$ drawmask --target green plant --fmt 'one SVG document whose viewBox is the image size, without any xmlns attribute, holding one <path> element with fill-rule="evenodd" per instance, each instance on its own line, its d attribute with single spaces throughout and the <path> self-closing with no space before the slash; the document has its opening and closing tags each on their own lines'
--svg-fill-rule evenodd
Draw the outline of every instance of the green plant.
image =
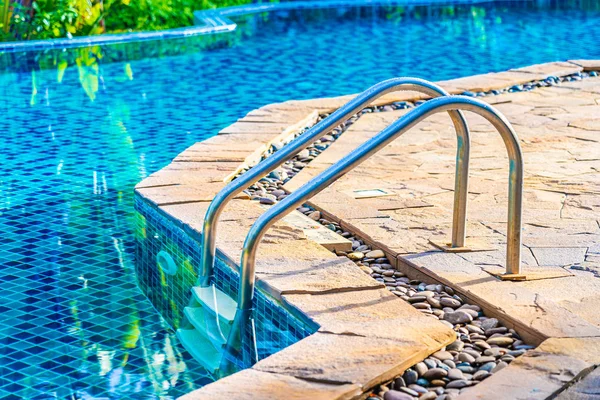
<svg viewBox="0 0 600 400">
<path fill-rule="evenodd" d="M 250 3 L 253 0 L 32 0 L 0 0 L 0 41 L 17 40 L 44 39 L 101 34 L 106 32 L 113 33 L 130 31 L 157 30 L 189 26 L 193 24 L 193 11 L 198 10 L 232 6 Z"/>
</svg>

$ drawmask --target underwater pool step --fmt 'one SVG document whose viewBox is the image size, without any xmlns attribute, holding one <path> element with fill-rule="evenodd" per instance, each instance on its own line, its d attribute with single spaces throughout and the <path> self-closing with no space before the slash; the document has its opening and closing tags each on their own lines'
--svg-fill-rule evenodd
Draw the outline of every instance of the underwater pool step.
<svg viewBox="0 0 600 400">
<path fill-rule="evenodd" d="M 215 348 L 208 337 L 204 336 L 195 329 L 178 329 L 176 333 L 178 338 L 184 347 L 193 357 L 197 361 L 211 374 L 215 374 L 219 369 L 223 354 L 223 352 Z"/>
<path fill-rule="evenodd" d="M 200 334 L 207 337 L 216 348 L 222 348 L 226 343 L 226 339 L 228 336 L 231 329 L 231 325 L 227 323 L 219 323 L 219 328 L 222 334 L 222 336 L 217 329 L 216 324 L 212 320 L 210 324 L 207 324 L 205 319 L 206 315 L 205 309 L 201 307 L 185 307 L 184 313 L 188 320 Z M 214 318 L 214 315 L 211 310 L 208 315 Z"/>
<path fill-rule="evenodd" d="M 213 285 L 206 287 L 195 286 L 191 289 L 197 302 L 204 308 L 219 316 L 220 323 L 232 324 L 235 317 L 237 306 L 237 302 Z"/>
</svg>

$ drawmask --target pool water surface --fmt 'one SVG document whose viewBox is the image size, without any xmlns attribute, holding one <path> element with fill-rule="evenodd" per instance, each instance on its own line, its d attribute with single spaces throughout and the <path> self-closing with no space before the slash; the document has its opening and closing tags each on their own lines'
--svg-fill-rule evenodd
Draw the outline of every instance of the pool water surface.
<svg viewBox="0 0 600 400">
<path fill-rule="evenodd" d="M 276 12 L 236 18 L 240 28 L 232 33 L 172 40 L 34 53 L 0 55 L 0 112 L 4 119 L 0 133 L 0 342 L 0 399 L 171 399 L 209 383 L 211 379 L 179 345 L 173 331 L 135 285 L 133 185 L 162 167 L 186 147 L 211 136 L 252 109 L 272 102 L 356 93 L 385 78 L 407 75 L 439 80 L 557 60 L 600 57 L 600 1 L 570 1 L 490 2 L 468 5 L 405 6 Z"/>
</svg>

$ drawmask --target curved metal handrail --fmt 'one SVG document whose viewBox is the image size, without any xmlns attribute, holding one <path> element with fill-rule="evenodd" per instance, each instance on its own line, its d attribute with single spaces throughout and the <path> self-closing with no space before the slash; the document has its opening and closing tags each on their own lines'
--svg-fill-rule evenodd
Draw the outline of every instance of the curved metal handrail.
<svg viewBox="0 0 600 400">
<path fill-rule="evenodd" d="M 434 97 L 449 95 L 446 91 L 440 87 L 423 79 L 406 77 L 400 77 L 387 80 L 374 85 L 353 99 L 285 146 L 262 161 L 241 176 L 232 181 L 216 195 L 206 211 L 203 224 L 200 286 L 209 286 L 214 268 L 216 249 L 216 232 L 218 219 L 225 206 L 231 199 L 317 140 L 330 132 L 339 125 L 383 95 L 399 90 L 414 91 Z M 452 235 L 452 247 L 463 247 L 465 238 L 466 214 L 468 186 L 468 170 L 470 151 L 470 139 L 468 127 L 463 115 L 458 111 L 448 111 L 455 127 L 458 143 L 456 160 L 455 195 Z"/>
<path fill-rule="evenodd" d="M 431 100 L 410 111 L 372 138 L 368 140 L 352 153 L 346 156 L 272 207 L 253 224 L 245 240 L 241 259 L 240 284 L 238 303 L 238 310 L 251 310 L 254 293 L 256 254 L 259 242 L 266 231 L 276 222 L 331 184 L 421 121 L 433 114 L 453 110 L 471 111 L 484 117 L 496 128 L 503 138 L 509 156 L 509 191 L 506 270 L 508 275 L 518 275 L 520 271 L 521 255 L 520 251 L 523 178 L 523 163 L 522 154 L 518 139 L 508 120 L 490 105 L 474 98 L 462 96 L 447 96 Z"/>
</svg>

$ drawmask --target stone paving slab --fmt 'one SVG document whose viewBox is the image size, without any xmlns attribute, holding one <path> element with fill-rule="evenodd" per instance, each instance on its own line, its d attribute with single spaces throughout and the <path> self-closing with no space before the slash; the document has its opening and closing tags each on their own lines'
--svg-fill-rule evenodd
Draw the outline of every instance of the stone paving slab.
<svg viewBox="0 0 600 400">
<path fill-rule="evenodd" d="M 567 384 L 574 380 L 581 374 L 585 374 L 600 363 L 600 338 L 579 338 L 577 339 L 548 339 L 536 349 L 529 352 L 514 361 L 507 367 L 491 376 L 482 384 L 462 393 L 457 399 L 461 400 L 493 400 L 516 399 L 539 400 L 551 398 Z M 571 399 L 563 394 L 556 399 Z"/>
<path fill-rule="evenodd" d="M 298 378 L 321 382 L 341 384 L 349 383 L 359 385 L 364 392 L 380 383 L 390 380 L 418 361 L 427 356 L 430 352 L 425 344 L 407 339 L 401 340 L 393 340 L 359 336 L 323 333 L 318 332 L 279 352 L 255 364 L 253 368 L 260 371 L 285 374 Z"/>
<path fill-rule="evenodd" d="M 313 320 L 320 325 L 321 332 L 398 340 L 412 339 L 429 346 L 431 351 L 436 351 L 443 344 L 454 341 L 455 335 L 437 322 L 437 318 L 432 318 L 422 314 L 414 313 L 411 305 L 399 299 L 387 289 L 320 295 L 316 296 L 308 294 L 283 296 L 284 300 L 300 310 Z"/>
<path fill-rule="evenodd" d="M 586 376 L 579 382 L 565 391 L 559 394 L 556 398 L 558 400 L 594 400 L 600 398 L 600 368 L 596 367 L 597 368 Z"/>
<path fill-rule="evenodd" d="M 256 265 L 256 276 L 261 287 L 279 299 L 282 294 L 305 293 L 328 293 L 342 291 L 378 289 L 384 287 L 384 285 L 368 277 L 353 263 L 344 257 L 338 257 L 325 248 L 306 238 L 302 230 L 291 226 L 284 222 L 278 222 L 266 233 L 258 249 Z M 258 203 L 247 200 L 234 200 L 228 206 L 221 217 L 217 234 L 218 249 L 233 263 L 239 264 L 244 240 L 252 224 L 265 211 Z M 164 206 L 160 209 L 185 226 L 199 239 L 202 229 L 203 218 L 209 203 L 205 202 L 190 203 Z"/>
<path fill-rule="evenodd" d="M 183 400 L 222 400 L 226 399 L 245 400 L 304 400 L 308 399 L 317 400 L 341 400 L 354 398 L 362 392 L 357 384 L 334 384 L 309 381 L 280 374 L 263 372 L 252 369 L 247 369 L 228 377 L 226 377 L 179 398 Z"/>
<path fill-rule="evenodd" d="M 584 71 L 599 71 L 600 69 L 600 60 L 569 60 L 569 62 L 580 66 L 584 68 Z"/>
<path fill-rule="evenodd" d="M 541 75 L 544 79 L 551 76 L 564 76 L 573 74 L 580 72 L 584 70 L 583 66 L 577 64 L 572 62 L 553 62 L 547 63 L 534 65 L 520 68 L 512 69 L 510 71 L 531 73 L 536 75 L 536 80 Z"/>
</svg>

